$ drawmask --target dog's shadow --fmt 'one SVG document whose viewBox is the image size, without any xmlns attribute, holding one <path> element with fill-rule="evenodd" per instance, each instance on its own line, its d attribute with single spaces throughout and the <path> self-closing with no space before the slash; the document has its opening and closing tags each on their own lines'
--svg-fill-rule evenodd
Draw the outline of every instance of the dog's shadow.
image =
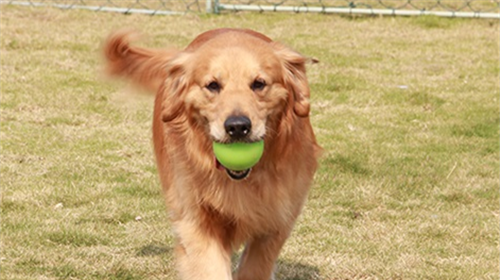
<svg viewBox="0 0 500 280">
<path fill-rule="evenodd" d="M 284 280 L 322 280 L 319 269 L 316 267 L 302 263 L 288 260 L 278 259 L 275 275 L 275 279 Z M 152 257 L 154 256 L 165 257 L 173 260 L 173 247 L 155 243 L 146 245 L 138 249 L 135 256 L 146 257 Z M 233 270 L 235 270 L 241 254 L 241 253 L 234 254 L 232 258 Z"/>
<path fill-rule="evenodd" d="M 136 256 L 142 257 L 163 256 L 168 256 L 169 258 L 173 257 L 173 249 L 172 247 L 166 246 L 160 244 L 154 243 L 155 244 L 150 244 L 142 247 L 136 252 Z"/>
<path fill-rule="evenodd" d="M 286 259 L 279 259 L 276 264 L 275 273 L 275 278 L 273 279 L 280 280 L 323 280 L 320 274 L 320 270 L 316 267 L 306 264 L 299 262 L 293 261 Z M 237 270 L 237 265 L 241 256 L 241 251 L 232 256 L 233 271 Z"/>
<path fill-rule="evenodd" d="M 310 265 L 298 262 L 294 262 L 287 260 L 283 260 L 279 259 L 277 263 L 277 268 L 275 272 L 275 279 L 286 280 L 324 280 L 321 276 L 318 268 Z"/>
</svg>

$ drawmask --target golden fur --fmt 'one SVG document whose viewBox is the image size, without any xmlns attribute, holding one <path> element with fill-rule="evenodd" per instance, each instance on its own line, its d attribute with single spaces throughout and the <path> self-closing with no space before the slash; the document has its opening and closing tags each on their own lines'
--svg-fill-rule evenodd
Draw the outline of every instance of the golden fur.
<svg viewBox="0 0 500 280">
<path fill-rule="evenodd" d="M 255 31 L 240 29 L 217 29 L 200 34 L 185 50 L 156 50 L 137 47 L 130 44 L 135 35 L 128 31 L 118 31 L 109 37 L 104 46 L 107 70 L 112 75 L 124 77 L 156 93 L 153 123 L 153 138 L 158 169 L 177 242 L 175 249 L 179 274 L 182 279 L 222 280 L 231 278 L 231 252 L 243 244 L 247 244 L 233 279 L 266 280 L 272 278 L 274 264 L 285 241 L 288 237 L 306 199 L 317 165 L 319 149 L 309 119 L 309 90 L 305 70 L 307 58 Z M 244 180 L 232 180 L 221 168 L 217 168 L 212 148 L 212 141 L 228 142 L 232 141 L 224 129 L 224 121 L 232 115 L 244 115 L 251 121 L 252 130 L 245 141 L 265 140 L 265 150 L 261 159 Z"/>
</svg>

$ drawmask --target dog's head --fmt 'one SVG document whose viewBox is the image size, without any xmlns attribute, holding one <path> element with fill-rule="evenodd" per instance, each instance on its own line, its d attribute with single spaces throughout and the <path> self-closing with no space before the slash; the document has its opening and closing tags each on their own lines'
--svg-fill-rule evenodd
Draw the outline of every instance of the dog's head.
<svg viewBox="0 0 500 280">
<path fill-rule="evenodd" d="M 167 67 L 169 75 L 166 81 L 166 90 L 163 103 L 163 120 L 167 122 L 173 120 L 180 114 L 187 114 L 196 122 L 206 127 L 206 132 L 212 141 L 225 143 L 236 142 L 254 142 L 264 139 L 268 133 L 279 133 L 283 122 L 298 117 L 307 117 L 309 113 L 309 90 L 305 70 L 306 58 L 294 51 L 259 34 L 237 30 L 217 34 L 212 38 L 195 41 L 184 51 L 171 60 Z M 234 179 L 245 178 L 249 170 L 237 172 L 228 170 L 228 174 Z"/>
<path fill-rule="evenodd" d="M 169 72 L 163 104 L 163 120 L 167 122 L 176 118 L 179 114 L 186 113 L 198 123 L 204 125 L 211 140 L 224 143 L 239 142 L 253 142 L 261 140 L 270 132 L 279 133 L 281 123 L 286 119 L 292 119 L 296 117 L 307 117 L 309 113 L 309 90 L 305 72 L 306 58 L 294 51 L 280 44 L 250 33 L 238 31 L 228 31 L 204 42 L 198 46 L 192 46 L 182 52 L 169 63 Z M 228 170 L 232 179 L 245 178 L 249 170 L 238 172 Z"/>
</svg>

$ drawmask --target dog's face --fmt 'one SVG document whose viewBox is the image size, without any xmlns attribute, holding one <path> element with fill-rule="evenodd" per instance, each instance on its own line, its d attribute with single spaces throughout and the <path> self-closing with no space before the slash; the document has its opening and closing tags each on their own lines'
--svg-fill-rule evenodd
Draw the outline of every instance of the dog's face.
<svg viewBox="0 0 500 280">
<path fill-rule="evenodd" d="M 277 130 L 278 128 L 270 126 L 269 120 L 277 118 L 294 113 L 302 117 L 308 115 L 309 107 L 307 98 L 309 94 L 305 77 L 304 58 L 298 54 L 278 44 L 268 42 L 246 34 L 231 37 L 229 34 L 220 40 L 213 39 L 192 52 L 181 53 L 170 65 L 171 77 L 166 81 L 170 89 L 164 101 L 164 120 L 171 120 L 180 112 L 184 112 L 206 127 L 206 132 L 212 141 L 225 143 L 238 142 L 254 142 L 264 139 L 269 129 Z M 249 170 L 239 172 L 227 170 L 230 177 L 234 179 L 242 179 L 248 175 Z"/>
<path fill-rule="evenodd" d="M 263 139 L 266 132 L 266 122 L 269 116 L 278 111 L 286 101 L 288 93 L 282 84 L 281 65 L 278 59 L 270 53 L 257 53 L 247 48 L 232 47 L 234 48 L 227 48 L 222 52 L 216 52 L 209 54 L 209 59 L 205 59 L 205 54 L 199 59 L 199 63 L 194 73 L 194 85 L 186 96 L 186 102 L 193 106 L 207 121 L 209 127 L 210 135 L 214 141 L 223 142 L 233 142 L 237 141 L 252 142 Z"/>
</svg>

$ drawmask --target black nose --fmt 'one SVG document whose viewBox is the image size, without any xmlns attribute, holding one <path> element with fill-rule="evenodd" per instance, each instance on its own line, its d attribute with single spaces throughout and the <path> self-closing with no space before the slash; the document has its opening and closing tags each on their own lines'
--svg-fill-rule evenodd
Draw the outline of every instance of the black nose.
<svg viewBox="0 0 500 280">
<path fill-rule="evenodd" d="M 226 132 L 231 138 L 232 139 L 241 139 L 245 137 L 250 134 L 251 130 L 251 123 L 250 119 L 245 116 L 229 116 L 224 123 L 224 125 Z"/>
</svg>

